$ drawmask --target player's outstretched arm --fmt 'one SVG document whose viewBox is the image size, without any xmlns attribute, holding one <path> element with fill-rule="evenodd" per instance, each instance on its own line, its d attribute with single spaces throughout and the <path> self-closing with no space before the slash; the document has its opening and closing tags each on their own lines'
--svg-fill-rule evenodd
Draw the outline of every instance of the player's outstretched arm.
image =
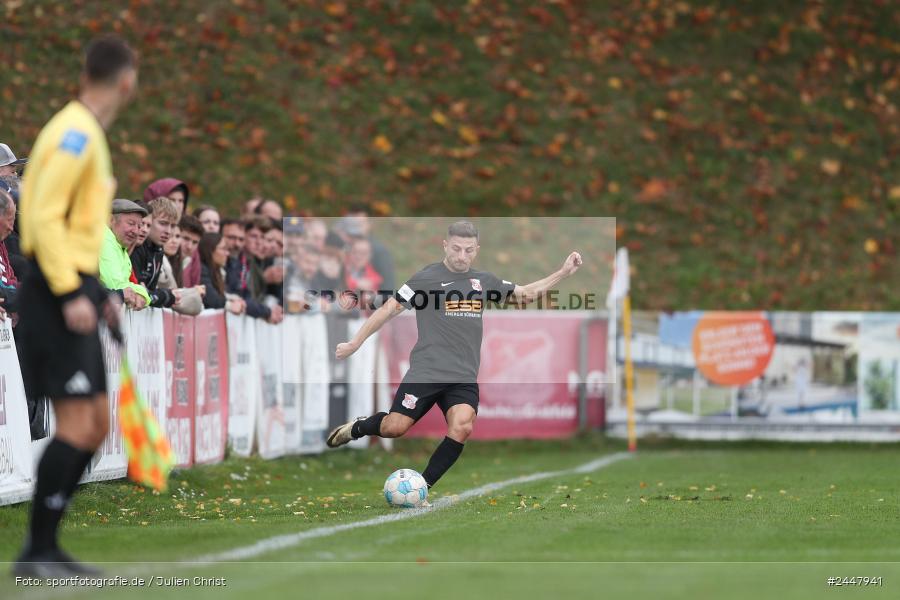
<svg viewBox="0 0 900 600">
<path fill-rule="evenodd" d="M 337 359 L 345 359 L 354 353 L 364 342 L 367 338 L 377 331 L 387 322 L 392 318 L 407 309 L 391 296 L 384 304 L 371 314 L 356 334 L 352 340 L 337 345 L 335 355 Z"/>
<path fill-rule="evenodd" d="M 539 296 L 550 290 L 563 279 L 570 276 L 576 272 L 583 262 L 581 256 L 578 252 L 572 252 L 567 258 L 560 269 L 542 279 L 523 286 L 518 285 L 514 288 L 513 295 L 516 301 L 522 303 L 532 302 Z"/>
</svg>

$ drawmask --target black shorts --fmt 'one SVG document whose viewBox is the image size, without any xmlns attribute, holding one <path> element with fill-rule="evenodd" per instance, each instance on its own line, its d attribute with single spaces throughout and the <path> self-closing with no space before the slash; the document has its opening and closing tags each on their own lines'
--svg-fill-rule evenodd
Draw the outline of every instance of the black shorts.
<svg viewBox="0 0 900 600">
<path fill-rule="evenodd" d="M 26 394 L 30 398 L 48 397 L 52 399 L 69 398 L 89 398 L 101 393 L 106 393 L 106 378 L 102 347 L 98 331 L 83 335 L 74 333 L 67 328 L 63 318 L 60 299 L 51 292 L 43 275 L 36 264 L 32 262 L 32 267 L 19 292 L 20 320 L 15 334 L 19 340 L 20 362 Z M 107 293 L 96 278 L 88 275 L 82 275 L 84 291 L 98 310 Z"/>
<path fill-rule="evenodd" d="M 479 399 L 479 389 L 477 383 L 455 383 L 443 384 L 412 382 L 402 382 L 398 388 L 390 412 L 396 412 L 410 417 L 417 421 L 423 417 L 436 403 L 445 415 L 451 407 L 460 404 L 466 404 L 472 407 L 477 415 Z"/>
</svg>

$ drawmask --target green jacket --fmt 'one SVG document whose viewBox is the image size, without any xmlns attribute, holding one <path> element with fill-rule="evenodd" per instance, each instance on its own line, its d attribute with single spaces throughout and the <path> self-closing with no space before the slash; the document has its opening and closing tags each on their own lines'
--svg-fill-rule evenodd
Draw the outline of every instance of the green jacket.
<svg viewBox="0 0 900 600">
<path fill-rule="evenodd" d="M 132 270 L 132 263 L 126 250 L 118 241 L 111 229 L 107 225 L 105 229 L 103 243 L 101 249 L 99 267 L 100 280 L 105 287 L 111 290 L 121 290 L 127 287 L 132 289 L 146 300 L 148 307 L 151 300 L 148 292 L 144 286 L 130 281 Z"/>
</svg>

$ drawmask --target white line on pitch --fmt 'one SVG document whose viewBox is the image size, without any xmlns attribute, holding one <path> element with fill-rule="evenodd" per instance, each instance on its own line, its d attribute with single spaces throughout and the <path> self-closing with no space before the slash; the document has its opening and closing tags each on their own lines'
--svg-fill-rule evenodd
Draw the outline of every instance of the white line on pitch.
<svg viewBox="0 0 900 600">
<path fill-rule="evenodd" d="M 438 500 L 429 508 L 409 509 L 356 522 L 339 525 L 322 527 L 300 532 L 275 536 L 261 540 L 250 545 L 182 561 L 184 563 L 215 563 L 245 560 L 279 550 L 296 546 L 308 540 L 326 537 L 346 531 L 375 526 L 425 515 L 449 507 L 455 502 L 479 496 L 511 485 L 527 483 L 559 476 L 592 472 L 629 457 L 630 453 L 616 453 L 589 462 L 571 469 L 530 474 L 503 481 L 490 483 L 466 491 L 452 497 L 445 497 Z"/>
</svg>

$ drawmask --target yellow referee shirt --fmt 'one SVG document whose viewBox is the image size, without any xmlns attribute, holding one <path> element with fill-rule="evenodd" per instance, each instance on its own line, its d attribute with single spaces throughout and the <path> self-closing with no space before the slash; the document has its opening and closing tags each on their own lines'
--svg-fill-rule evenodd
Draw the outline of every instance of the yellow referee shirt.
<svg viewBox="0 0 900 600">
<path fill-rule="evenodd" d="M 52 292 L 57 296 L 66 296 L 78 291 L 81 285 L 80 273 L 97 275 L 104 232 L 109 220 L 116 184 L 112 174 L 111 160 L 104 130 L 91 112 L 79 101 L 72 101 L 49 121 L 40 133 L 30 154 L 28 166 L 23 180 L 20 205 L 20 226 L 21 246 L 24 253 L 35 258 Z"/>
</svg>

